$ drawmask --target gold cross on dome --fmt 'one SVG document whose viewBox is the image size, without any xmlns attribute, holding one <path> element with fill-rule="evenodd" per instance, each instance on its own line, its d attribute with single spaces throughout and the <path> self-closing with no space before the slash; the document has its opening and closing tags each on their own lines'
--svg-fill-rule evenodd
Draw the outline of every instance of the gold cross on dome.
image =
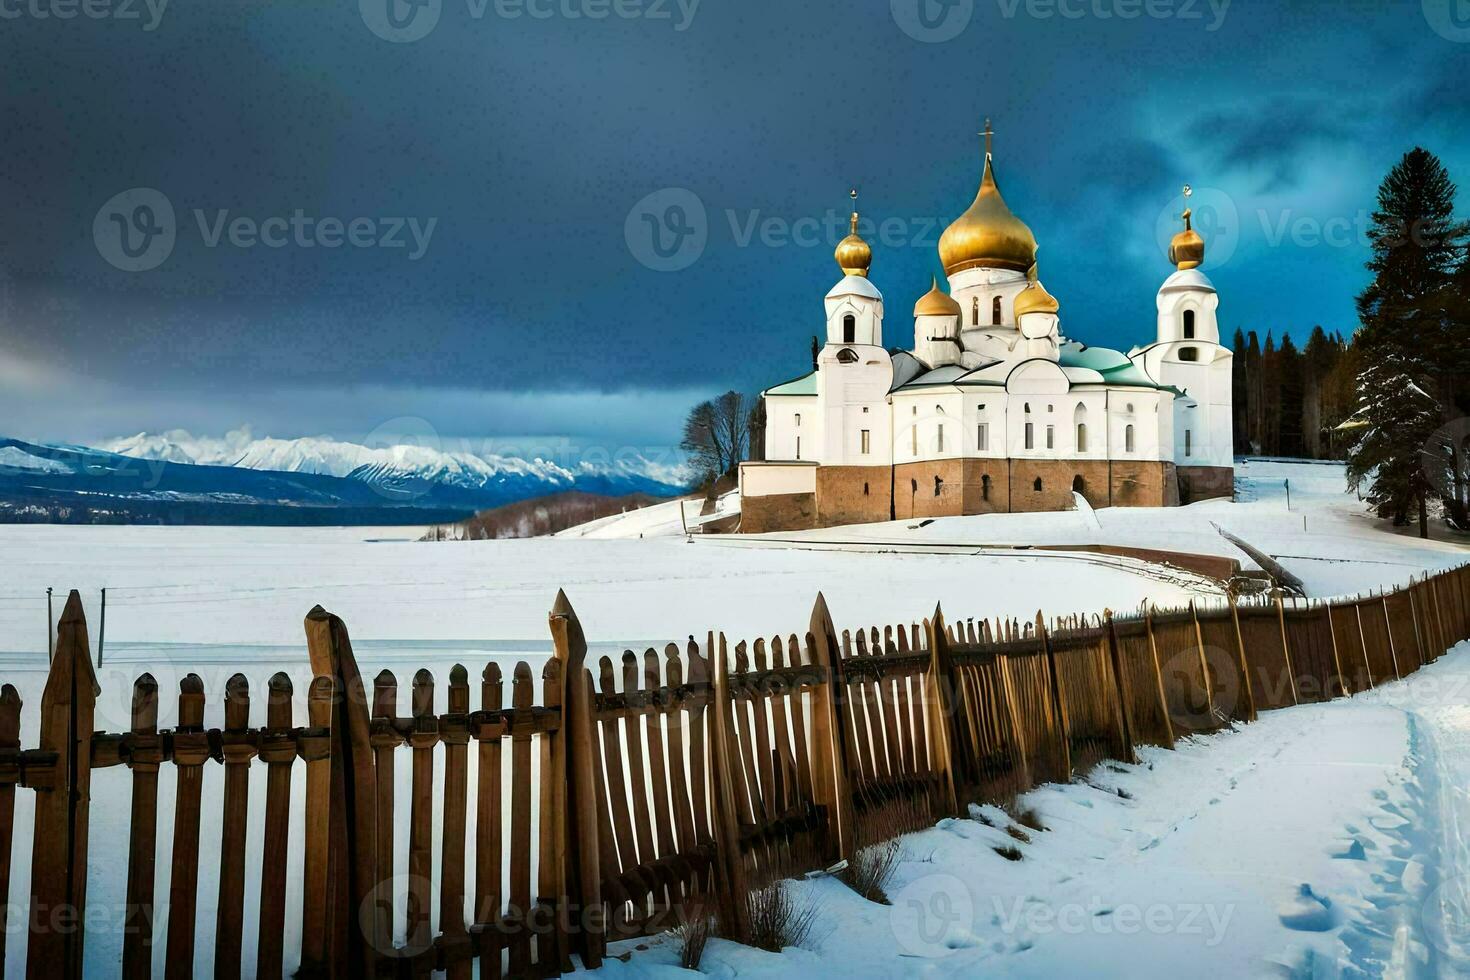
<svg viewBox="0 0 1470 980">
<path fill-rule="evenodd" d="M 991 119 L 988 116 L 985 121 L 985 128 L 979 135 L 983 136 L 985 140 L 985 151 L 988 158 L 992 152 L 994 132 Z"/>
</svg>

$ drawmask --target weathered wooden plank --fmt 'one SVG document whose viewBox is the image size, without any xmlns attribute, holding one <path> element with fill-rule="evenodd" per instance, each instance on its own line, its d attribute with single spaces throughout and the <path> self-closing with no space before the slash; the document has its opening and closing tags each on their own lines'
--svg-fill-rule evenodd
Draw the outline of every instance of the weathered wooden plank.
<svg viewBox="0 0 1470 980">
<path fill-rule="evenodd" d="M 444 747 L 444 768 L 439 916 L 440 945 L 449 980 L 469 980 L 472 974 L 472 955 L 464 916 L 465 886 L 469 720 L 470 700 L 467 669 L 462 665 L 456 664 L 451 668 L 446 713 L 440 720 L 440 739 Z"/>
<path fill-rule="evenodd" d="M 163 759 L 162 742 L 157 732 L 158 709 L 157 682 L 146 672 L 134 682 L 132 701 L 132 726 L 127 752 L 127 762 L 132 775 L 132 789 L 125 929 L 123 940 L 123 976 L 129 980 L 147 980 L 154 974 L 152 964 L 157 830 L 157 806 L 158 774 Z"/>
<path fill-rule="evenodd" d="M 260 912 L 255 975 L 262 980 L 279 980 L 283 971 L 283 941 L 285 924 L 287 867 L 290 831 L 291 768 L 299 752 L 292 722 L 292 684 L 286 673 L 276 673 L 268 682 L 266 729 L 261 734 L 260 759 L 267 765 L 265 814 L 261 855 Z"/>
<path fill-rule="evenodd" d="M 330 676 L 317 676 L 310 684 L 307 701 L 308 729 L 299 736 L 300 753 L 306 768 L 305 783 L 304 846 L 301 969 L 297 976 L 322 977 L 329 975 L 329 941 L 331 822 L 331 730 L 335 684 Z"/>
<path fill-rule="evenodd" d="M 192 977 L 194 972 L 195 938 L 203 767 L 210 755 L 208 736 L 203 727 L 205 696 L 202 679 L 191 673 L 180 682 L 179 723 L 173 734 L 173 755 L 177 776 L 165 976 L 171 980 Z"/>
<path fill-rule="evenodd" d="M 406 898 L 406 946 L 410 955 L 417 955 L 432 946 L 431 920 L 433 819 L 434 749 L 439 741 L 439 725 L 433 709 L 435 683 L 432 674 L 421 668 L 414 676 L 411 702 L 412 726 L 409 741 L 411 748 L 411 787 L 407 893 Z"/>
<path fill-rule="evenodd" d="M 531 969 L 532 936 L 529 927 L 532 904 L 530 860 L 531 852 L 531 797 L 532 779 L 531 764 L 532 732 L 519 726 L 512 734 L 511 868 L 509 893 L 511 912 L 517 927 L 510 941 L 509 970 L 512 977 L 526 977 Z M 534 703 L 534 682 L 530 666 L 523 661 L 516 664 L 512 685 L 512 703 L 519 719 L 523 712 L 528 715 Z"/>
<path fill-rule="evenodd" d="M 249 727 L 249 686 L 247 677 L 238 673 L 227 680 L 225 698 L 225 728 L 221 735 L 221 751 L 225 768 L 221 828 L 219 887 L 214 950 L 215 976 L 221 980 L 236 980 L 241 974 L 242 937 L 246 862 L 245 853 L 248 808 L 249 768 L 258 750 Z"/>
<path fill-rule="evenodd" d="M 502 741 L 501 729 L 498 725 L 478 734 L 475 914 L 475 923 L 482 933 L 498 921 L 502 907 L 503 862 Z M 498 717 L 503 707 L 503 679 L 499 666 L 492 661 L 482 671 L 481 709 L 488 714 Z M 480 961 L 481 980 L 500 980 L 503 968 L 502 952 L 498 943 L 483 949 Z"/>
</svg>

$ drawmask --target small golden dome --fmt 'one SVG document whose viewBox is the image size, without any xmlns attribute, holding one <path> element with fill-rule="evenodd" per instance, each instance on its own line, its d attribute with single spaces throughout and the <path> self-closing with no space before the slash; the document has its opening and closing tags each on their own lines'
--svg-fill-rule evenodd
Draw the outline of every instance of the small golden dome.
<svg viewBox="0 0 1470 980">
<path fill-rule="evenodd" d="M 962 310 L 959 304 L 950 296 L 941 290 L 935 277 L 931 290 L 918 301 L 914 309 L 915 318 L 926 316 L 962 316 Z"/>
<path fill-rule="evenodd" d="M 981 186 L 971 207 L 944 231 L 939 244 L 939 254 L 947 275 L 951 276 L 962 270 L 979 267 L 996 268 L 1025 272 L 1036 262 L 1037 242 L 1030 228 L 1012 213 L 1003 200 L 994 177 L 991 155 L 987 152 Z"/>
<path fill-rule="evenodd" d="M 866 277 L 872 264 L 872 249 L 858 234 L 859 215 L 856 209 L 858 190 L 854 189 L 849 193 L 855 207 L 851 214 L 850 227 L 850 234 L 839 243 L 835 251 L 834 256 L 844 275 Z"/>
<path fill-rule="evenodd" d="M 1014 300 L 1014 314 L 1018 321 L 1023 315 L 1035 313 L 1057 314 L 1059 310 L 1059 302 L 1041 285 L 1034 266 L 1028 274 L 1029 284 Z"/>
<path fill-rule="evenodd" d="M 1195 269 L 1202 265 L 1205 254 L 1205 243 L 1201 236 L 1192 228 L 1192 210 L 1187 208 L 1182 215 L 1186 229 L 1173 237 L 1169 252 L 1169 260 L 1180 270 Z"/>
</svg>

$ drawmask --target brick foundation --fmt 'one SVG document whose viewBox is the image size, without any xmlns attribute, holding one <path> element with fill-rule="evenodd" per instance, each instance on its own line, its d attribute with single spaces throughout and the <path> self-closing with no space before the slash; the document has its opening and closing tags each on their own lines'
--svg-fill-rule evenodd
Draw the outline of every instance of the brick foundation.
<svg viewBox="0 0 1470 980">
<path fill-rule="evenodd" d="M 776 531 L 801 530 L 817 527 L 817 503 L 815 493 L 799 493 L 765 496 L 750 496 L 742 498 L 741 533 L 762 533 Z"/>
<path fill-rule="evenodd" d="M 817 526 L 827 527 L 850 524 L 885 522 L 891 518 L 890 508 L 893 473 L 891 466 L 853 467 L 822 466 L 817 469 L 816 482 Z"/>
</svg>

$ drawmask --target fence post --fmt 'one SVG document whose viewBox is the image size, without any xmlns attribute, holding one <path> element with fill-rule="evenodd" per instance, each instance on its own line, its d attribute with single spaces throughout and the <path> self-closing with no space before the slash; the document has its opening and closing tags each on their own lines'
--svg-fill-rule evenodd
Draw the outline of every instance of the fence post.
<svg viewBox="0 0 1470 980">
<path fill-rule="evenodd" d="M 1121 739 L 1121 756 L 1123 761 L 1132 762 L 1136 760 L 1135 746 L 1130 711 L 1131 700 L 1130 685 L 1124 671 L 1113 615 L 1111 609 L 1104 609 L 1104 630 L 1110 667 L 1113 674 L 1115 690 L 1118 706 L 1118 721 Z"/>
<path fill-rule="evenodd" d="M 1394 668 L 1396 680 L 1401 680 L 1403 675 L 1399 664 L 1395 640 L 1393 636 L 1388 599 L 1386 592 L 1381 599 L 1385 621 L 1385 630 L 1388 637 L 1390 653 Z"/>
<path fill-rule="evenodd" d="M 331 846 L 328 900 L 331 904 L 330 967 L 360 976 L 373 974 L 383 946 L 378 945 L 383 928 L 377 923 L 378 905 L 373 900 L 378 881 L 376 871 L 376 804 L 374 752 L 371 742 L 370 703 L 354 657 L 347 629 L 342 620 L 316 605 L 306 617 L 304 625 L 313 674 L 332 678 L 334 687 L 331 724 Z M 364 909 L 375 910 L 364 928 Z"/>
<path fill-rule="evenodd" d="M 1284 606 L 1283 590 L 1278 588 L 1275 592 L 1275 597 L 1284 657 L 1290 682 L 1294 704 L 1300 704 L 1297 679 L 1292 658 L 1288 631 L 1286 625 Z"/>
<path fill-rule="evenodd" d="M 579 953 L 586 969 L 596 969 L 603 961 L 605 937 L 601 915 L 600 866 L 594 759 L 592 678 L 586 667 L 587 646 L 581 624 L 564 591 L 559 591 L 548 619 L 556 658 L 562 665 L 562 732 L 557 739 L 560 749 L 555 763 L 564 787 L 564 819 L 560 821 L 563 883 L 562 888 L 568 910 L 579 914 L 584 927 L 569 938 L 571 951 Z"/>
<path fill-rule="evenodd" d="M 1411 581 L 1407 591 L 1410 604 L 1411 619 L 1415 630 L 1415 640 L 1419 653 L 1419 667 L 1423 667 L 1433 659 L 1427 648 L 1423 631 L 1421 627 L 1419 606 L 1416 595 L 1418 583 Z"/>
<path fill-rule="evenodd" d="M 733 926 L 737 939 L 749 937 L 750 927 L 739 819 L 736 812 L 733 777 L 737 764 L 731 757 L 733 737 L 732 702 L 725 645 L 723 639 L 717 646 L 712 632 L 706 649 L 711 677 L 712 724 L 708 736 L 711 764 L 710 778 L 715 791 L 715 810 L 713 823 L 719 862 L 718 879 L 725 887 L 726 916 Z"/>
<path fill-rule="evenodd" d="M 1072 778 L 1072 762 L 1070 740 L 1070 726 L 1066 702 L 1062 689 L 1058 665 L 1050 635 L 1043 618 L 1043 614 L 1039 611 L 1036 617 L 1036 629 L 1046 657 L 1051 677 L 1051 697 L 1058 727 L 1064 780 L 1069 783 Z"/>
<path fill-rule="evenodd" d="M 1368 646 L 1366 640 L 1366 633 L 1363 626 L 1361 611 L 1361 602 L 1355 602 L 1353 607 L 1360 637 L 1360 648 L 1362 649 L 1365 668 L 1369 689 L 1376 688 L 1376 681 L 1368 651 Z"/>
<path fill-rule="evenodd" d="M 955 703 L 959 693 L 954 683 L 954 674 L 948 648 L 948 638 L 945 630 L 942 607 L 937 605 L 932 619 L 927 624 L 930 661 L 925 678 L 925 709 L 926 725 L 929 735 L 931 769 L 940 769 L 940 789 L 946 814 L 958 813 L 953 754 L 954 737 L 952 728 Z"/>
<path fill-rule="evenodd" d="M 854 828 L 851 796 L 848 785 L 842 721 L 839 712 L 839 701 L 846 689 L 836 631 L 824 597 L 819 592 L 810 621 L 815 664 L 823 675 L 823 681 L 813 693 L 813 756 L 812 763 L 816 802 L 827 807 L 829 840 L 833 848 L 833 863 L 851 858 Z"/>
<path fill-rule="evenodd" d="M 11 874 L 15 796 L 15 789 L 20 773 L 19 761 L 21 744 L 19 736 L 22 702 L 16 689 L 9 683 L 0 688 L 0 896 L 8 897 Z M 3 969 L 8 931 L 9 898 L 0 903 L 0 969 Z"/>
<path fill-rule="evenodd" d="M 1242 688 L 1246 698 L 1249 722 L 1256 722 L 1258 714 L 1253 691 L 1253 683 L 1250 673 L 1235 596 L 1229 594 L 1228 603 L 1237 644 L 1237 653 L 1242 679 Z"/>
<path fill-rule="evenodd" d="M 1155 669 L 1156 688 L 1161 714 L 1164 720 L 1168 743 L 1167 747 L 1173 749 L 1176 739 L 1173 722 L 1165 690 L 1153 622 L 1153 609 L 1150 605 L 1145 611 L 1145 624 L 1153 665 Z"/>
<path fill-rule="evenodd" d="M 307 702 L 308 726 L 298 737 L 299 751 L 305 765 L 305 797 L 301 964 L 297 976 L 305 979 L 332 976 L 329 936 L 333 907 L 329 857 L 331 850 L 332 799 L 331 772 L 331 726 L 333 715 L 334 683 L 330 677 L 318 676 L 311 681 Z"/>
<path fill-rule="evenodd" d="M 39 749 L 57 757 L 54 781 L 47 787 L 37 786 L 31 878 L 27 971 L 29 978 L 82 977 L 86 898 L 91 758 L 94 710 L 99 690 L 92 665 L 85 617 L 79 593 L 71 591 L 56 630 L 56 646 L 41 701 Z"/>
<path fill-rule="evenodd" d="M 1215 710 L 1214 687 L 1206 654 L 1202 628 L 1195 600 L 1190 600 L 1189 609 L 1193 620 L 1202 679 L 1206 697 L 1206 714 L 1215 719 Z"/>
</svg>

